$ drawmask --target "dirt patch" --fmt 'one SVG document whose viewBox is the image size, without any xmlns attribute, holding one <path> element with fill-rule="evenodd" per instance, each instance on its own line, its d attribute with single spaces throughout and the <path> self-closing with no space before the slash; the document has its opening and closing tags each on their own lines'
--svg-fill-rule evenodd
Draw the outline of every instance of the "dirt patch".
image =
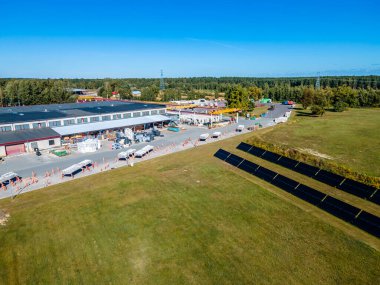
<svg viewBox="0 0 380 285">
<path fill-rule="evenodd" d="M 0 210 L 0 226 L 5 226 L 7 223 L 10 217 L 10 214 L 2 210 Z"/>
<path fill-rule="evenodd" d="M 312 149 L 304 148 L 297 148 L 295 149 L 301 152 L 306 153 L 319 157 L 326 159 L 330 159 L 330 160 L 334 158 L 326 154 L 319 153 L 319 152 Z"/>
</svg>

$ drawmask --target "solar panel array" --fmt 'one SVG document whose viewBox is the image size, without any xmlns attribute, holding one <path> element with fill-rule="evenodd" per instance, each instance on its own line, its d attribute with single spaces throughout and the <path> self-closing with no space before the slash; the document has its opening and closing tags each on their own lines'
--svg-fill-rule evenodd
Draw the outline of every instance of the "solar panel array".
<svg viewBox="0 0 380 285">
<path fill-rule="evenodd" d="M 242 142 L 236 147 L 239 149 L 266 160 L 277 164 L 312 178 L 326 184 L 361 198 L 366 199 L 376 204 L 380 205 L 380 191 L 374 187 L 369 186 L 351 179 L 347 179 L 344 177 L 299 161 L 285 157 L 275 153 Z"/>
<path fill-rule="evenodd" d="M 380 237 L 380 218 L 358 208 L 339 200 L 319 191 L 302 184 L 294 180 L 282 175 L 249 161 L 222 149 L 220 149 L 213 155 L 216 157 L 238 168 L 243 170 L 268 182 L 293 195 L 316 206 L 325 211 L 377 237 Z"/>
</svg>

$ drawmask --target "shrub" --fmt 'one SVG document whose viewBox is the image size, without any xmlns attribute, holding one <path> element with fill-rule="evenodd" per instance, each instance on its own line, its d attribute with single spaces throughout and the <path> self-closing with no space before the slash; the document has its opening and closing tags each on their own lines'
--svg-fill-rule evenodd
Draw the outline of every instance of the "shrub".
<svg viewBox="0 0 380 285">
<path fill-rule="evenodd" d="M 311 108 L 311 113 L 314 115 L 321 116 L 325 113 L 325 109 L 322 107 L 317 105 L 313 105 Z"/>
<path fill-rule="evenodd" d="M 263 141 L 259 139 L 252 139 L 247 141 L 250 144 L 261 148 L 278 154 L 283 156 L 303 162 L 308 163 L 312 165 L 331 172 L 342 176 L 346 178 L 349 178 L 377 188 L 379 188 L 380 182 L 380 177 L 375 177 L 369 176 L 365 174 L 354 171 L 347 167 L 328 160 L 320 157 L 315 156 L 311 154 L 302 152 L 294 148 L 290 148 L 286 146 L 282 145 L 276 145 Z"/>
<path fill-rule="evenodd" d="M 340 101 L 338 101 L 334 103 L 333 107 L 335 112 L 342 112 L 346 110 L 347 110 L 348 106 L 348 104 L 344 102 Z"/>
</svg>

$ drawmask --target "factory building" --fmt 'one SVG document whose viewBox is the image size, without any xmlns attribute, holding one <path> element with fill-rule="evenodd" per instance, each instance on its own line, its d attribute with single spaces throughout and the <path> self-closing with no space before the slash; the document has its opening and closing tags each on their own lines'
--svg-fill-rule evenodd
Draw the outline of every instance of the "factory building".
<svg viewBox="0 0 380 285">
<path fill-rule="evenodd" d="M 0 156 L 5 156 L 25 152 L 32 151 L 36 148 L 43 149 L 47 149 L 61 146 L 61 140 L 71 136 L 86 135 L 90 134 L 95 135 L 99 133 L 122 129 L 127 127 L 136 130 L 146 129 L 170 121 L 169 117 L 165 116 L 166 110 L 166 106 L 157 104 L 150 104 L 121 101 L 106 101 L 104 102 L 94 102 L 62 104 L 40 105 L 32 106 L 6 107 L 0 108 Z"/>
</svg>

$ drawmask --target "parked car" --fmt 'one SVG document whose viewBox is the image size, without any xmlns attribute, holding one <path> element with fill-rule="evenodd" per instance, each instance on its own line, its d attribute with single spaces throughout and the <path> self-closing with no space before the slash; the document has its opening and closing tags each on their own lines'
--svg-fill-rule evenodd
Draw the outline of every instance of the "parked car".
<svg viewBox="0 0 380 285">
<path fill-rule="evenodd" d="M 124 146 L 119 143 L 113 143 L 112 146 L 112 150 L 122 149 L 123 147 Z"/>
</svg>

